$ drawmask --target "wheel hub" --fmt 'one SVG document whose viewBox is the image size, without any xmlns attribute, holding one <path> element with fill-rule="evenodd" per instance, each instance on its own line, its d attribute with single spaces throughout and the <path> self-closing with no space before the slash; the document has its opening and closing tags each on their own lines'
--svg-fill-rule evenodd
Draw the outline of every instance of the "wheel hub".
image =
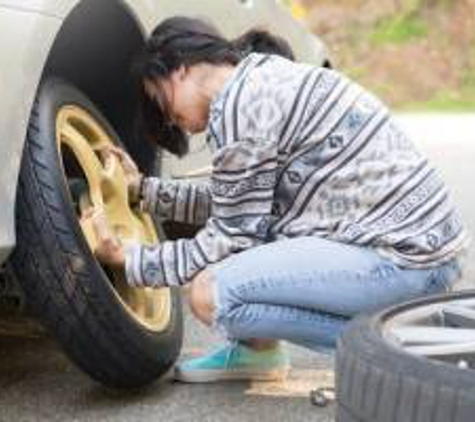
<svg viewBox="0 0 475 422">
<path fill-rule="evenodd" d="M 151 217 L 130 205 L 127 183 L 124 171 L 118 158 L 113 156 L 104 163 L 100 152 L 105 148 L 113 145 L 111 137 L 98 121 L 87 111 L 75 105 L 66 105 L 59 110 L 56 121 L 57 142 L 68 185 L 72 181 L 83 183 L 83 192 L 77 196 L 76 210 L 80 226 L 91 251 L 95 250 L 97 240 L 90 220 L 81 220 L 81 215 L 92 206 L 104 209 L 109 224 L 116 236 L 123 242 L 135 242 L 152 245 L 158 242 L 155 228 Z M 111 281 L 118 298 L 135 319 L 153 331 L 162 331 L 167 326 L 171 315 L 171 297 L 169 289 L 133 288 L 126 283 L 124 272 L 108 268 L 103 268 Z"/>
</svg>

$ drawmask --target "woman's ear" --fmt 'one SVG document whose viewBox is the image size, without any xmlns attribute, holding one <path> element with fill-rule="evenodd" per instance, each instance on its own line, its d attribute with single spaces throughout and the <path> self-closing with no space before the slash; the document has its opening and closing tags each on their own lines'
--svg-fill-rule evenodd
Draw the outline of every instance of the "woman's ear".
<svg viewBox="0 0 475 422">
<path fill-rule="evenodd" d="M 177 78 L 181 81 L 183 81 L 186 77 L 188 74 L 188 69 L 185 65 L 181 65 L 177 70 L 176 72 L 177 74 Z"/>
</svg>

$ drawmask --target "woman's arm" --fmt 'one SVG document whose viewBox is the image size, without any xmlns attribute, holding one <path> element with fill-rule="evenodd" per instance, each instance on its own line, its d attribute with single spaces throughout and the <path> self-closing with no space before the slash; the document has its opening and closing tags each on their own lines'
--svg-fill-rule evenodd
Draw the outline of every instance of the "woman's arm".
<svg viewBox="0 0 475 422">
<path fill-rule="evenodd" d="M 131 157 L 121 148 L 114 146 L 110 146 L 100 152 L 107 166 L 114 157 L 120 161 L 129 188 L 129 200 L 133 203 L 138 203 L 141 199 L 143 210 L 160 216 L 164 219 L 200 226 L 204 225 L 210 214 L 211 202 L 211 197 L 209 183 L 204 182 L 198 183 L 192 183 L 180 180 L 166 180 L 155 177 L 144 177 Z"/>
<path fill-rule="evenodd" d="M 223 148 L 213 160 L 212 186 L 211 193 L 213 214 L 194 238 L 166 241 L 154 247 L 135 244 L 127 245 L 125 249 L 127 280 L 133 286 L 149 286 L 154 287 L 180 285 L 190 282 L 194 275 L 211 264 L 219 261 L 232 254 L 263 243 L 267 240 L 268 229 L 273 218 L 271 214 L 277 170 L 277 147 L 275 143 L 261 140 L 247 139 Z"/>
<path fill-rule="evenodd" d="M 143 181 L 142 193 L 143 199 L 142 206 L 145 211 L 161 216 L 165 220 L 167 220 L 201 226 L 205 224 L 209 217 L 211 212 L 211 195 L 209 182 L 194 183 L 182 180 L 164 179 L 153 177 L 148 177 Z"/>
</svg>

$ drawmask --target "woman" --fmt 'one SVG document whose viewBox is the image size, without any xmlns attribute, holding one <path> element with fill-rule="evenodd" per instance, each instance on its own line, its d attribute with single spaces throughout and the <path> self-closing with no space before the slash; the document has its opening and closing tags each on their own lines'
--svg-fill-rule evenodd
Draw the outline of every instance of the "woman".
<svg viewBox="0 0 475 422">
<path fill-rule="evenodd" d="M 137 244 L 122 245 L 102 226 L 100 209 L 94 215 L 100 242 L 95 254 L 106 264 L 125 267 L 128 281 L 133 286 L 190 286 L 191 309 L 199 320 L 221 331 L 231 342 L 208 355 L 179 364 L 175 377 L 192 383 L 229 379 L 272 379 L 284 377 L 290 367 L 287 355 L 278 340 L 285 340 L 317 350 L 333 346 L 345 323 L 355 315 L 409 299 L 450 289 L 460 276 L 459 256 L 466 243 L 466 236 L 445 187 L 434 170 L 394 121 L 385 106 L 371 94 L 335 71 L 298 64 L 278 55 L 249 53 L 257 48 L 250 34 L 233 43 L 225 39 L 213 28 L 199 20 L 177 17 L 162 22 L 153 33 L 137 63 L 142 98 L 141 117 L 148 138 L 179 155 L 187 151 L 187 135 L 205 131 L 213 154 L 211 182 L 200 184 L 141 177 L 128 155 L 115 149 L 127 170 L 132 198 L 141 201 L 143 208 L 171 220 L 204 225 L 194 238 L 167 241 L 153 248 Z M 262 51 L 288 52 L 283 41 L 260 31 L 256 39 L 267 42 Z"/>
</svg>

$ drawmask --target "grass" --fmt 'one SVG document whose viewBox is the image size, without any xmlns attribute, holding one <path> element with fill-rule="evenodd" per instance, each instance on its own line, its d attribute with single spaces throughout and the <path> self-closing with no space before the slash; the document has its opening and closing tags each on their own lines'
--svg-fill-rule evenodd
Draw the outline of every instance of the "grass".
<svg viewBox="0 0 475 422">
<path fill-rule="evenodd" d="M 401 108 L 402 110 L 413 111 L 429 111 L 452 112 L 475 112 L 475 89 L 465 90 L 461 92 L 448 90 L 442 90 L 436 93 L 433 98 L 425 102 L 414 102 L 405 104 Z"/>
</svg>

